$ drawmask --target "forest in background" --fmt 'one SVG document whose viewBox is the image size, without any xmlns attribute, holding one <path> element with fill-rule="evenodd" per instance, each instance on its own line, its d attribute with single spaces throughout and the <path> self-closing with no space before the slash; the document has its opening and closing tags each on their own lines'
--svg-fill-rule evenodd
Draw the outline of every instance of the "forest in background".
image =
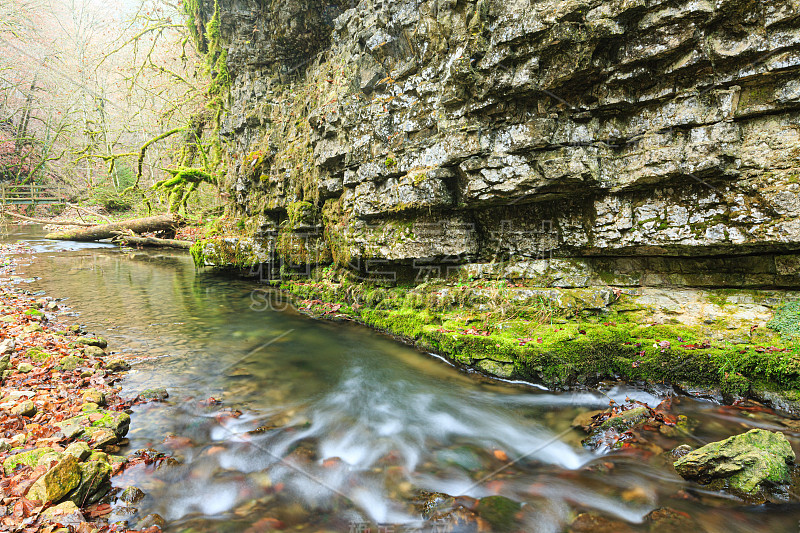
<svg viewBox="0 0 800 533">
<path fill-rule="evenodd" d="M 99 205 L 110 212 L 146 207 L 148 211 L 188 210 L 190 200 L 206 207 L 220 203 L 215 174 L 219 164 L 218 147 L 210 134 L 209 78 L 204 71 L 203 59 L 189 36 L 182 3 L 157 0 L 6 0 L 0 6 L 0 181 L 7 185 L 33 183 L 66 188 L 71 201 Z"/>
</svg>

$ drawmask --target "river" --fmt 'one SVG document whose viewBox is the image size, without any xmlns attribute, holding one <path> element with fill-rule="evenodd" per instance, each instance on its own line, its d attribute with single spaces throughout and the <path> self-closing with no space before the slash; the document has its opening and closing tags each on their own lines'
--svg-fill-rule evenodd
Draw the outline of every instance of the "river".
<svg viewBox="0 0 800 533">
<path fill-rule="evenodd" d="M 524 531 L 563 531 L 577 513 L 589 512 L 646 532 L 645 516 L 658 507 L 669 507 L 689 514 L 706 531 L 798 531 L 799 512 L 792 494 L 784 504 L 753 506 L 682 480 L 671 468 L 667 455 L 638 449 L 589 451 L 580 445 L 585 433 L 570 427 L 574 416 L 631 397 L 655 407 L 662 395 L 611 383 L 599 390 L 556 393 L 525 384 L 499 382 L 463 372 L 438 359 L 357 324 L 311 320 L 295 310 L 282 295 L 252 281 L 196 269 L 187 253 L 167 251 L 124 251 L 110 245 L 44 241 L 37 226 L 10 226 L 6 241 L 27 243 L 33 254 L 21 256 L 18 272 L 29 290 L 60 298 L 70 313 L 62 317 L 108 339 L 110 349 L 130 359 L 133 368 L 121 383 L 123 396 L 134 396 L 145 388 L 165 387 L 170 395 L 168 401 L 135 406 L 127 451 L 150 448 L 174 454 L 181 464 L 133 468 L 114 480 L 119 487 L 135 484 L 148 494 L 135 511 L 119 507 L 113 518 L 131 520 L 155 512 L 167 519 L 166 531 L 264 531 L 280 526 L 293 531 L 443 531 L 439 525 L 422 523 L 412 501 L 418 489 L 479 498 L 498 493 L 525 504 L 518 515 Z M 692 438 L 682 440 L 696 446 L 756 427 L 784 431 L 798 452 L 800 434 L 787 428 L 776 414 L 734 408 L 685 397 L 675 397 L 672 409 L 698 422 Z"/>
</svg>

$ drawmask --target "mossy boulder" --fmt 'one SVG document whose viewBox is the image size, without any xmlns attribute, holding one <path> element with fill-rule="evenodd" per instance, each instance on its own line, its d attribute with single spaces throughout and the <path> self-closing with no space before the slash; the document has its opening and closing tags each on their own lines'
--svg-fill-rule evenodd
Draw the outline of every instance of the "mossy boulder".
<svg viewBox="0 0 800 533">
<path fill-rule="evenodd" d="M 31 500 L 35 500 L 57 502 L 78 486 L 81 480 L 81 469 L 78 461 L 73 455 L 66 455 L 60 462 L 49 470 L 32 485 L 28 492 L 26 497 Z"/>
<path fill-rule="evenodd" d="M 64 452 L 66 454 L 72 455 L 78 459 L 79 461 L 83 461 L 91 455 L 91 450 L 87 443 L 80 441 L 76 441 L 78 442 L 74 442 L 67 447 Z"/>
<path fill-rule="evenodd" d="M 27 352 L 27 356 L 33 360 L 37 362 L 43 362 L 50 358 L 52 355 L 40 349 L 36 348 L 30 348 Z"/>
<path fill-rule="evenodd" d="M 755 494 L 770 484 L 778 485 L 788 483 L 790 479 L 790 466 L 796 459 L 795 454 L 783 433 L 754 429 L 742 434 L 733 436 L 725 440 L 711 443 L 689 453 L 675 461 L 674 465 L 676 470 L 682 477 L 720 489 L 726 488 L 734 492 L 746 494 Z"/>
<path fill-rule="evenodd" d="M 87 346 L 92 346 L 97 347 L 103 349 L 107 347 L 108 343 L 104 338 L 100 337 L 92 337 L 87 336 L 83 337 L 78 337 L 77 342 L 81 343 Z"/>
<path fill-rule="evenodd" d="M 130 370 L 130 365 L 122 359 L 111 359 L 106 362 L 106 370 L 113 372 L 117 372 Z"/>
<path fill-rule="evenodd" d="M 108 462 L 100 460 L 91 460 L 84 463 L 80 464 L 80 481 L 78 486 L 68 494 L 67 498 L 78 505 L 83 506 L 94 503 L 107 493 L 111 486 L 110 481 L 112 469 Z"/>
<path fill-rule="evenodd" d="M 629 410 L 621 411 L 601 423 L 599 427 L 602 430 L 616 429 L 619 431 L 625 431 L 646 420 L 649 414 L 649 410 L 646 407 L 640 406 Z"/>
<path fill-rule="evenodd" d="M 21 464 L 26 466 L 35 467 L 40 457 L 48 453 L 53 453 L 53 448 L 45 447 L 18 453 L 5 459 L 3 466 L 4 472 L 6 476 L 10 476 L 16 467 Z"/>
<path fill-rule="evenodd" d="M 101 348 L 96 346 L 91 345 L 83 348 L 83 352 L 86 357 L 97 358 L 101 358 L 107 355 L 105 351 Z"/>
<path fill-rule="evenodd" d="M 10 365 L 10 355 L 5 355 L 1 357 L 0 358 L 0 374 L 3 372 L 7 370 Z"/>
<path fill-rule="evenodd" d="M 91 434 L 100 429 L 108 430 L 118 438 L 123 438 L 129 429 L 130 421 L 130 417 L 127 413 L 114 411 L 99 410 L 85 412 L 79 415 L 54 424 L 59 427 L 66 436 L 72 437 L 77 436 L 83 433 Z"/>
</svg>

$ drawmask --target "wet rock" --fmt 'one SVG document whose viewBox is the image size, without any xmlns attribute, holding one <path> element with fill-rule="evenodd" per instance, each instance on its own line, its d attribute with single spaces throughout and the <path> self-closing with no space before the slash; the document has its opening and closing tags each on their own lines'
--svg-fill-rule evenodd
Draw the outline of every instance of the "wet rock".
<svg viewBox="0 0 800 533">
<path fill-rule="evenodd" d="M 16 467 L 21 464 L 33 467 L 37 464 L 39 458 L 45 454 L 53 452 L 52 448 L 44 447 L 16 454 L 5 459 L 3 466 L 4 472 L 6 476 L 10 476 Z"/>
<path fill-rule="evenodd" d="M 54 424 L 61 429 L 65 436 L 73 437 L 82 433 L 85 433 L 93 437 L 99 430 L 106 430 L 118 439 L 124 437 L 128 430 L 130 425 L 130 417 L 127 413 L 115 411 L 103 410 L 98 410 L 94 411 L 90 411 Z"/>
<path fill-rule="evenodd" d="M 28 325 L 23 328 L 23 332 L 28 333 L 41 332 L 43 331 L 43 327 L 39 324 L 38 323 L 34 323 Z"/>
<path fill-rule="evenodd" d="M 676 459 L 684 456 L 691 452 L 693 449 L 690 445 L 683 444 L 676 447 L 669 452 L 671 456 Z"/>
<path fill-rule="evenodd" d="M 59 359 L 59 365 L 61 369 L 66 371 L 70 371 L 74 370 L 85 363 L 84 359 L 74 356 L 67 356 Z"/>
<path fill-rule="evenodd" d="M 414 506 L 417 512 L 426 520 L 438 513 L 449 511 L 455 506 L 455 498 L 449 495 L 443 493 L 424 491 L 419 491 L 413 500 Z"/>
<path fill-rule="evenodd" d="M 83 393 L 83 397 L 84 401 L 93 403 L 99 406 L 105 404 L 106 400 L 105 394 L 102 392 L 92 388 L 87 390 Z"/>
<path fill-rule="evenodd" d="M 160 528 L 164 526 L 166 522 L 164 518 L 159 515 L 160 514 L 149 514 L 142 518 L 136 525 L 136 529 L 142 530 L 153 526 L 157 526 Z"/>
<path fill-rule="evenodd" d="M 108 345 L 107 341 L 101 337 L 79 337 L 76 341 L 85 345 L 88 346 L 96 347 L 101 349 L 105 349 Z"/>
<path fill-rule="evenodd" d="M 521 504 L 503 496 L 491 496 L 480 499 L 476 510 L 479 516 L 491 524 L 494 531 L 503 532 L 513 531 L 516 526 L 516 513 L 521 509 Z"/>
<path fill-rule="evenodd" d="M 28 400 L 19 404 L 12 409 L 12 414 L 18 416 L 33 417 L 37 412 L 37 408 L 32 400 Z"/>
<path fill-rule="evenodd" d="M 144 491 L 134 486 L 125 488 L 119 497 L 120 500 L 128 504 L 133 504 L 137 503 L 142 500 L 145 496 Z"/>
<path fill-rule="evenodd" d="M 118 372 L 130 370 L 130 365 L 126 362 L 121 359 L 111 359 L 106 361 L 106 370 L 113 372 Z"/>
<path fill-rule="evenodd" d="M 64 454 L 60 453 L 61 452 L 52 451 L 41 456 L 36 463 L 36 467 L 44 465 L 50 468 L 53 462 L 57 462 L 61 460 Z"/>
<path fill-rule="evenodd" d="M 571 424 L 573 428 L 574 427 L 579 428 L 577 427 L 584 428 L 586 431 L 590 427 L 595 423 L 594 417 L 607 411 L 604 410 L 591 410 L 579 414 L 575 416 Z"/>
<path fill-rule="evenodd" d="M 619 431 L 625 431 L 646 420 L 649 414 L 649 410 L 642 406 L 628 410 L 619 412 L 601 423 L 599 427 L 601 430 L 616 429 Z"/>
<path fill-rule="evenodd" d="M 68 499 L 82 506 L 89 505 L 96 502 L 106 494 L 111 488 L 110 480 L 112 469 L 108 462 L 95 460 L 91 460 L 80 464 L 80 480 L 78 486 L 71 492 L 67 496 Z"/>
<path fill-rule="evenodd" d="M 80 461 L 87 459 L 91 454 L 91 450 L 88 444 L 81 441 L 71 443 L 65 450 L 64 453 L 71 455 L 75 457 Z"/>
<path fill-rule="evenodd" d="M 66 501 L 48 508 L 43 511 L 41 515 L 45 521 L 59 523 L 65 527 L 78 527 L 85 519 L 78 506 L 73 501 Z"/>
<path fill-rule="evenodd" d="M 646 516 L 645 521 L 649 526 L 649 530 L 653 533 L 687 533 L 693 531 L 698 531 L 699 526 L 695 520 L 691 518 L 688 514 L 671 508 L 664 507 L 652 511 Z"/>
<path fill-rule="evenodd" d="M 107 355 L 105 351 L 101 348 L 96 346 L 86 346 L 83 350 L 83 352 L 86 357 L 97 358 L 101 358 Z"/>
<path fill-rule="evenodd" d="M 35 500 L 57 502 L 72 490 L 77 487 L 81 480 L 81 469 L 77 459 L 71 455 L 67 455 L 55 466 L 50 469 L 31 486 L 26 496 L 28 499 Z"/>
<path fill-rule="evenodd" d="M 32 364 L 27 362 L 22 362 L 17 365 L 17 371 L 21 373 L 27 373 L 31 372 L 34 368 Z"/>
<path fill-rule="evenodd" d="M 152 388 L 143 390 L 138 396 L 143 400 L 163 400 L 168 398 L 169 394 L 165 388 Z"/>
<path fill-rule="evenodd" d="M 676 471 L 684 478 L 711 485 L 715 488 L 726 488 L 732 491 L 747 494 L 753 494 L 764 488 L 764 484 L 784 484 L 789 482 L 790 474 L 789 465 L 795 461 L 795 454 L 783 433 L 754 429 L 746 433 L 734 436 L 724 440 L 708 444 L 683 456 L 674 463 Z"/>
<path fill-rule="evenodd" d="M 475 366 L 487 373 L 502 378 L 511 378 L 514 374 L 514 365 L 512 364 L 501 363 L 488 359 L 484 359 L 477 362 Z"/>
<path fill-rule="evenodd" d="M 118 439 L 114 432 L 108 429 L 98 428 L 88 428 L 84 431 L 90 436 L 89 445 L 93 448 L 104 448 L 117 442 Z"/>
<path fill-rule="evenodd" d="M 13 353 L 16 346 L 15 339 L 13 338 L 5 338 L 0 344 L 0 355 L 7 355 Z"/>
<path fill-rule="evenodd" d="M 689 435 L 691 435 L 694 430 L 698 425 L 698 421 L 694 420 L 690 420 L 686 415 L 678 415 L 676 424 L 673 426 L 662 424 L 659 428 L 659 432 L 664 435 L 671 438 L 684 438 Z"/>
<path fill-rule="evenodd" d="M 624 522 L 609 519 L 593 513 L 580 513 L 567 529 L 568 533 L 633 533 L 633 529 L 629 525 Z"/>
</svg>

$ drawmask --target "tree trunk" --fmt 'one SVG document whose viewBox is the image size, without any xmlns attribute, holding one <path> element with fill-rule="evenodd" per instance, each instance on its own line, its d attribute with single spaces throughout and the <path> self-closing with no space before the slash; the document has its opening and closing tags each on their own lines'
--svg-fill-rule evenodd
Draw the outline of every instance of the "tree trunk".
<svg viewBox="0 0 800 533">
<path fill-rule="evenodd" d="M 113 237 L 119 232 L 123 232 L 129 230 L 135 233 L 143 233 L 173 229 L 180 224 L 180 218 L 170 214 L 128 220 L 109 224 L 98 225 L 87 228 L 81 228 L 64 232 L 50 233 L 44 237 L 48 239 L 82 241 L 94 241 Z"/>
<path fill-rule="evenodd" d="M 191 248 L 193 243 L 194 242 L 174 239 L 164 239 L 152 237 L 143 237 L 126 233 L 115 236 L 113 240 L 115 242 L 122 242 L 128 244 L 140 245 L 145 246 L 165 247 L 187 249 Z"/>
</svg>

